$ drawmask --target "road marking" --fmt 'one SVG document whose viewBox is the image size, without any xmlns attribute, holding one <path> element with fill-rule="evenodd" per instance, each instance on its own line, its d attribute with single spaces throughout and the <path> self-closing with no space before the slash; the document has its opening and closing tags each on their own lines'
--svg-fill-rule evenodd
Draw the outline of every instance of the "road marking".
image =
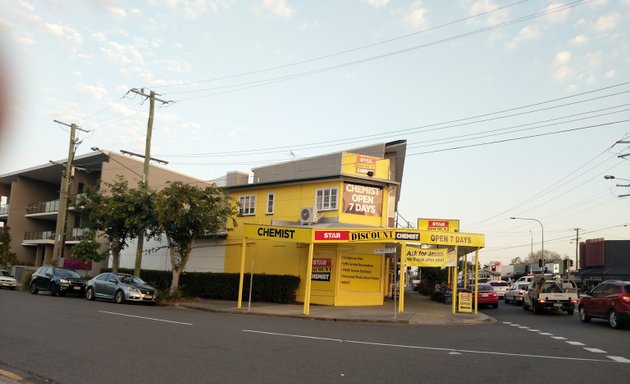
<svg viewBox="0 0 630 384">
<path fill-rule="evenodd" d="M 567 338 L 558 336 L 554 336 L 551 338 L 558 340 L 567 340 L 565 339 Z"/>
<path fill-rule="evenodd" d="M 578 346 L 584 346 L 585 344 L 580 342 L 574 341 L 564 341 L 567 343 L 571 345 Z"/>
<path fill-rule="evenodd" d="M 450 354 L 476 354 L 502 356 L 517 357 L 524 357 L 553 360 L 558 360 L 598 362 L 610 363 L 614 361 L 617 362 L 625 362 L 623 358 L 615 359 L 611 356 L 607 356 L 612 360 L 583 358 L 559 356 L 545 355 L 522 354 L 492 351 L 470 350 L 450 348 L 431 347 L 423 346 L 385 343 L 363 341 L 311 336 L 273 332 L 252 330 L 243 328 L 243 332 L 253 333 L 274 336 L 296 338 L 326 341 L 382 347 L 399 348 L 421 350 L 447 352 Z"/>
<path fill-rule="evenodd" d="M 528 329 L 528 331 L 533 332 L 540 332 L 540 330 L 536 329 Z"/>
<path fill-rule="evenodd" d="M 546 332 L 544 333 L 540 333 L 541 335 L 548 336 L 553 336 L 553 334 L 551 333 Z"/>
<path fill-rule="evenodd" d="M 529 329 L 529 327 L 525 326 L 520 326 L 517 328 L 524 329 Z"/>
<path fill-rule="evenodd" d="M 611 359 L 617 362 L 624 363 L 630 363 L 630 360 L 626 358 L 618 356 L 607 356 L 607 358 Z"/>
<path fill-rule="evenodd" d="M 590 352 L 597 353 L 607 353 L 607 352 L 597 348 L 593 348 L 585 347 L 584 349 Z"/>
<path fill-rule="evenodd" d="M 106 314 L 114 315 L 119 316 L 135 318 L 154 321 L 169 323 L 175 324 L 192 326 L 193 324 L 192 323 L 180 322 L 162 319 L 154 318 L 147 317 L 120 313 L 105 311 L 98 311 L 98 312 Z"/>
<path fill-rule="evenodd" d="M 0 375 L 15 381 L 20 381 L 24 379 L 24 378 L 18 375 L 8 371 L 0 369 Z"/>
<path fill-rule="evenodd" d="M 290 334 L 271 332 L 251 330 L 244 329 L 243 332 L 245 332 L 263 334 L 275 336 L 279 336 L 310 339 L 316 340 L 331 341 L 338 342 L 342 342 L 345 340 L 333 338 L 319 337 L 302 335 Z"/>
</svg>

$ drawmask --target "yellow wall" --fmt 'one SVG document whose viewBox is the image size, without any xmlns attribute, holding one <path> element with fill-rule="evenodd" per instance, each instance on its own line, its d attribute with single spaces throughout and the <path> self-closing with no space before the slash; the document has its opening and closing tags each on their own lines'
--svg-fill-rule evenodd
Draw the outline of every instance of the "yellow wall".
<svg viewBox="0 0 630 384">
<path fill-rule="evenodd" d="M 224 270 L 231 273 L 239 272 L 240 266 L 244 223 L 271 224 L 273 220 L 293 223 L 290 225 L 299 225 L 301 207 L 316 207 L 316 193 L 317 189 L 338 188 L 337 209 L 330 211 L 318 211 L 319 216 L 326 219 L 337 218 L 340 223 L 382 227 L 387 226 L 390 207 L 391 191 L 386 187 L 379 188 L 380 194 L 377 210 L 381 215 L 344 213 L 344 180 L 334 180 L 308 183 L 257 187 L 251 184 L 241 190 L 235 189 L 231 190 L 230 195 L 237 203 L 240 196 L 256 195 L 255 215 L 237 216 L 237 227 L 228 233 Z M 312 281 L 311 292 L 311 303 L 327 305 L 382 305 L 386 282 L 384 256 L 374 254 L 372 249 L 382 247 L 384 244 L 375 244 L 347 245 L 315 245 L 314 259 L 330 261 L 330 281 Z M 265 240 L 251 240 L 248 244 L 245 263 L 245 273 L 253 272 L 257 274 L 283 274 L 299 276 L 301 281 L 297 294 L 297 301 L 304 301 L 308 252 L 308 244 Z M 344 154 L 343 173 L 375 179 L 387 179 L 389 172 L 389 161 L 374 158 L 374 173 L 372 177 L 357 171 L 356 158 L 356 154 Z M 274 214 L 266 213 L 269 192 L 274 194 Z M 369 205 L 371 193 L 366 193 L 364 199 L 369 201 L 358 201 Z M 358 265 L 348 266 L 342 263 L 354 263 Z M 352 274 L 354 278 L 348 278 L 347 274 Z M 342 271 L 350 268 L 354 271 Z"/>
</svg>

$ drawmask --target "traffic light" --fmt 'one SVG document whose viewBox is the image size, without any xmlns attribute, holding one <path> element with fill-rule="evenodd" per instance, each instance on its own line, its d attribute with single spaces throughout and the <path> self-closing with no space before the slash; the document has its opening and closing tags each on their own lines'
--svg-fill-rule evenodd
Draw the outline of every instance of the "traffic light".
<svg viewBox="0 0 630 384">
<path fill-rule="evenodd" d="M 491 268 L 492 271 L 496 271 L 496 265 L 492 265 Z"/>
<path fill-rule="evenodd" d="M 543 266 L 543 261 L 541 257 L 538 261 L 539 267 L 542 268 Z"/>
<path fill-rule="evenodd" d="M 569 261 L 571 260 L 567 259 L 564 259 L 563 262 L 563 271 L 567 271 L 569 267 Z"/>
</svg>

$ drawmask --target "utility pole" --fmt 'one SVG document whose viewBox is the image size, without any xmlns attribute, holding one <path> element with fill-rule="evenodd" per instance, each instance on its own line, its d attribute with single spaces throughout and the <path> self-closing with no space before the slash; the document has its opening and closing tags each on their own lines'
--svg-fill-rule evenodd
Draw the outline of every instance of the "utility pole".
<svg viewBox="0 0 630 384">
<path fill-rule="evenodd" d="M 579 252 L 579 234 L 580 228 L 575 228 L 576 233 L 575 244 L 576 242 L 575 261 L 575 268 L 578 269 L 579 269 L 578 258 Z"/>
<path fill-rule="evenodd" d="M 73 162 L 76 149 L 77 141 L 75 137 L 77 129 L 86 132 L 90 132 L 79 128 L 75 123 L 69 124 L 56 120 L 54 122 L 70 127 L 70 137 L 68 155 L 66 166 L 63 176 L 60 193 L 58 215 L 55 233 L 55 240 L 53 250 L 52 264 L 56 265 L 62 261 L 64 254 L 68 209 L 69 191 L 72 183 L 73 171 Z M 50 263 L 45 261 L 46 264 Z"/>
<path fill-rule="evenodd" d="M 150 103 L 149 110 L 149 115 L 147 125 L 143 174 L 143 179 L 141 184 L 141 188 L 148 188 L 149 184 L 149 168 L 151 157 L 150 157 L 152 133 L 154 117 L 154 108 L 156 100 L 164 104 L 168 104 L 171 101 L 167 101 L 157 98 L 155 91 L 150 91 L 148 96 L 143 88 L 140 89 L 132 88 L 129 92 L 135 93 L 141 96 L 149 98 Z M 139 276 L 141 268 L 142 258 L 144 243 L 144 232 L 138 235 L 136 254 L 134 273 L 135 276 Z"/>
</svg>

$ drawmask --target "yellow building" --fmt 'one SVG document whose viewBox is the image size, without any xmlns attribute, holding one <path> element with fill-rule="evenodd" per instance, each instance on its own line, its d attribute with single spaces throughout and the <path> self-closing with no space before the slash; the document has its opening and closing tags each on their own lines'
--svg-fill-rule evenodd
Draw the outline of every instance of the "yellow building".
<svg viewBox="0 0 630 384">
<path fill-rule="evenodd" d="M 238 226 L 227 234 L 224 272 L 240 272 L 243 261 L 247 272 L 277 274 L 298 275 L 302 281 L 297 295 L 298 302 L 305 300 L 309 254 L 309 246 L 313 246 L 310 303 L 343 306 L 382 305 L 384 298 L 391 290 L 389 272 L 393 270 L 392 258 L 388 254 L 375 253 L 375 249 L 384 248 L 389 244 L 385 241 L 364 243 L 344 243 L 342 237 L 350 234 L 344 228 L 364 228 L 368 229 L 393 228 L 402 179 L 407 141 L 403 140 L 253 169 L 253 183 L 248 183 L 248 174 L 228 173 L 227 189 L 232 197 L 239 203 Z M 253 237 L 246 234 L 246 230 L 253 231 Z M 313 232 L 320 238 L 312 240 Z M 244 253 L 242 243 L 248 244 Z"/>
</svg>

